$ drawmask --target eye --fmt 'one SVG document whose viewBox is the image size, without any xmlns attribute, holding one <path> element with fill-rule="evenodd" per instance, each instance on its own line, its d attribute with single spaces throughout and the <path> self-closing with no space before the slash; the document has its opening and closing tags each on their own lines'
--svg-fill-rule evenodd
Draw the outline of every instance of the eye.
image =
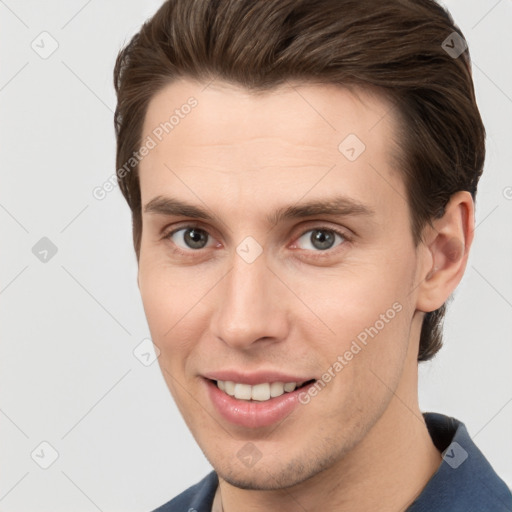
<svg viewBox="0 0 512 512">
<path fill-rule="evenodd" d="M 168 237 L 175 245 L 182 249 L 193 249 L 195 250 L 202 249 L 213 243 L 209 235 L 205 230 L 194 227 L 189 227 L 176 230 L 170 233 Z"/>
<path fill-rule="evenodd" d="M 308 250 L 325 251 L 339 245 L 346 240 L 344 236 L 334 230 L 317 228 L 315 229 L 309 230 L 299 237 L 296 243 L 298 248 Z"/>
</svg>

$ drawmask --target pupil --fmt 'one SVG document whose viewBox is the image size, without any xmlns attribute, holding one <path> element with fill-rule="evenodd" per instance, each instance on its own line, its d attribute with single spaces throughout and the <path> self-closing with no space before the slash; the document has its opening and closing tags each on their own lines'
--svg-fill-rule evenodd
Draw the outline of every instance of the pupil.
<svg viewBox="0 0 512 512">
<path fill-rule="evenodd" d="M 188 246 L 195 249 L 202 248 L 206 245 L 207 241 L 206 233 L 204 231 L 196 229 L 190 229 L 185 232 L 185 241 Z"/>
<path fill-rule="evenodd" d="M 321 250 L 325 250 L 331 248 L 335 241 L 335 237 L 333 233 L 328 231 L 320 230 L 314 230 L 311 235 L 311 242 L 314 247 Z"/>
</svg>

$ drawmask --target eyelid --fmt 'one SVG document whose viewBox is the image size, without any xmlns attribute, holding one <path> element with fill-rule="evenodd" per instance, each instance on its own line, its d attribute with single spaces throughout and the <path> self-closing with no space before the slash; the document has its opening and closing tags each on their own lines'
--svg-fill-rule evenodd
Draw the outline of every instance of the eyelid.
<svg viewBox="0 0 512 512">
<path fill-rule="evenodd" d="M 161 237 L 164 239 L 168 239 L 174 234 L 178 231 L 185 229 L 196 229 L 201 230 L 207 233 L 211 237 L 216 238 L 212 234 L 210 228 L 203 226 L 200 222 L 190 221 L 183 221 L 183 222 L 175 224 L 171 226 L 168 225 L 161 230 Z"/>
<path fill-rule="evenodd" d="M 168 225 L 161 230 L 160 240 L 166 243 L 170 244 L 172 253 L 178 256 L 197 259 L 199 257 L 204 257 L 204 251 L 208 249 L 219 247 L 221 245 L 217 238 L 211 233 L 211 229 L 205 227 L 200 223 L 193 221 L 185 221 L 170 226 Z M 177 232 L 188 229 L 197 229 L 205 232 L 209 239 L 208 244 L 214 243 L 211 245 L 198 249 L 189 248 L 185 249 L 176 244 L 172 239 L 173 235 Z"/>
<path fill-rule="evenodd" d="M 293 237 L 294 242 L 292 243 L 294 244 L 303 236 L 307 233 L 311 231 L 330 231 L 340 236 L 347 242 L 352 241 L 352 236 L 348 229 L 321 224 L 315 224 L 310 227 L 306 228 L 302 228 L 298 235 Z M 328 250 L 322 252 L 328 252 Z"/>
<path fill-rule="evenodd" d="M 210 232 L 210 230 L 192 221 L 169 225 L 162 229 L 159 239 L 165 245 L 165 251 L 168 252 L 170 258 L 182 265 L 196 265 L 209 259 L 212 253 L 209 251 L 222 245 L 217 240 Z M 209 239 L 206 247 L 198 249 L 180 247 L 172 238 L 175 233 L 189 229 L 197 229 L 205 232 Z M 213 245 L 207 245 L 212 243 L 213 240 Z"/>
<path fill-rule="evenodd" d="M 195 252 L 212 247 L 215 243 L 215 238 L 211 236 L 208 232 L 200 228 L 183 227 L 170 232 L 168 236 L 168 240 L 172 240 L 177 233 L 183 232 L 183 234 L 178 237 L 177 241 L 173 241 L 174 245 L 178 247 L 181 251 L 189 251 Z M 197 232 L 201 231 L 205 234 L 207 239 L 205 247 L 196 248 L 188 247 L 183 247 L 179 244 L 183 243 L 183 240 L 180 240 L 186 232 L 193 230 Z"/>
<path fill-rule="evenodd" d="M 287 247 L 300 251 L 312 253 L 318 253 L 316 257 L 331 255 L 339 248 L 352 241 L 353 237 L 350 230 L 336 226 L 336 227 L 320 222 L 310 221 L 307 227 L 302 226 L 298 235 L 294 235 L 292 244 Z M 302 236 L 311 231 L 320 230 L 330 231 L 342 237 L 344 241 L 331 249 L 313 251 L 308 249 L 303 249 L 297 248 L 296 243 Z M 193 221 L 185 221 L 171 226 L 167 226 L 161 230 L 163 240 L 167 240 L 174 244 L 174 250 L 183 254 L 198 253 L 205 249 L 209 248 L 197 249 L 183 250 L 171 241 L 171 236 L 177 232 L 184 229 L 199 229 L 205 232 L 211 238 L 217 241 L 217 248 L 220 244 L 218 237 L 213 235 L 211 227 L 205 227 L 201 222 Z"/>
</svg>

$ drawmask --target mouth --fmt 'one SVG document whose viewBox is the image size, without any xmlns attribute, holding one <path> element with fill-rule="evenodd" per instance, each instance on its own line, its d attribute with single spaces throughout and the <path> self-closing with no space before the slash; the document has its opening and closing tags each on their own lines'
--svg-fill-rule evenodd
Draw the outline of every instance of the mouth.
<svg viewBox="0 0 512 512">
<path fill-rule="evenodd" d="M 253 378 L 251 384 L 234 380 L 223 380 L 205 377 L 203 381 L 206 385 L 207 396 L 220 417 L 232 425 L 249 429 L 255 429 L 267 427 L 274 425 L 282 421 L 299 408 L 303 411 L 300 400 L 300 395 L 316 382 L 316 379 L 291 381 L 279 380 L 273 380 L 274 377 L 269 375 L 265 380 L 270 379 L 266 382 L 259 379 Z M 305 414 L 301 412 L 297 414 Z"/>
<path fill-rule="evenodd" d="M 238 400 L 262 402 L 265 402 L 281 396 L 286 393 L 291 393 L 306 386 L 315 382 L 315 378 L 310 380 L 301 382 L 266 382 L 253 385 L 231 381 L 215 380 L 211 380 L 217 387 L 220 390 L 226 394 Z"/>
</svg>

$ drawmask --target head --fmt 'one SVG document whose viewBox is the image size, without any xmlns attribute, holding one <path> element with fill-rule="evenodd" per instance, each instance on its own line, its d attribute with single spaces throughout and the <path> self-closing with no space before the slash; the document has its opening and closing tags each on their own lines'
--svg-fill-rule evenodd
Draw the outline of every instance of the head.
<svg viewBox="0 0 512 512">
<path fill-rule="evenodd" d="M 139 286 L 154 343 L 159 347 L 162 372 L 189 427 L 217 471 L 241 485 L 266 487 L 294 485 L 348 453 L 392 407 L 392 394 L 411 385 L 416 376 L 417 362 L 431 359 L 441 347 L 441 328 L 447 300 L 462 277 L 472 237 L 473 204 L 484 161 L 484 129 L 476 104 L 467 49 L 456 57 L 443 49 L 444 40 L 460 46 L 462 35 L 447 12 L 431 0 L 360 1 L 232 0 L 203 1 L 167 1 L 120 53 L 115 67 L 118 183 L 132 211 L 134 244 L 139 266 Z M 216 374 L 236 369 L 250 376 L 262 369 L 271 383 L 276 370 L 316 383 L 301 394 L 304 407 L 292 410 L 279 425 L 235 425 L 219 417 L 210 395 Z M 243 441 L 255 441 L 275 474 L 254 476 L 235 454 Z M 306 437 L 303 431 L 314 420 L 322 427 L 323 439 Z M 228 449 L 211 446 L 219 438 Z"/>
</svg>

